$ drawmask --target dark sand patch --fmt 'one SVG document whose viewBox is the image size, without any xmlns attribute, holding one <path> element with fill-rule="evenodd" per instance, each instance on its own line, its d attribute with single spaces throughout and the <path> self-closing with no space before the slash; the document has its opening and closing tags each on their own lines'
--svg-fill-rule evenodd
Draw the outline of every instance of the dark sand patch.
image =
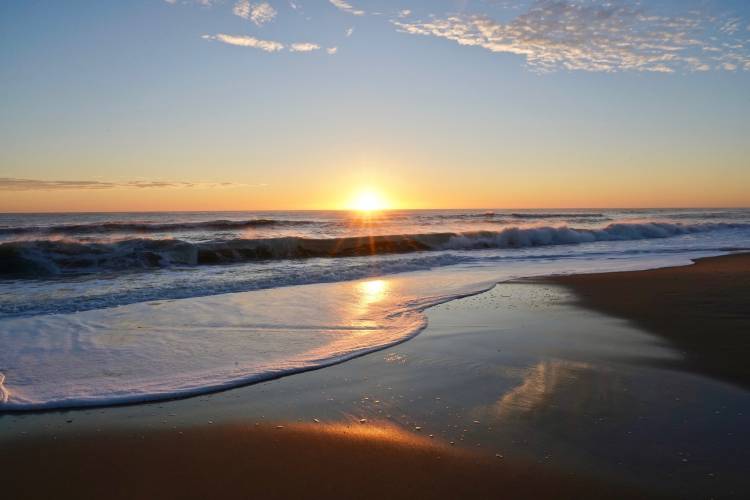
<svg viewBox="0 0 750 500">
<path fill-rule="evenodd" d="M 695 260 L 695 265 L 635 272 L 621 272 L 553 277 L 548 282 L 566 286 L 575 292 L 580 305 L 593 310 L 632 321 L 638 326 L 666 339 L 685 355 L 687 366 L 696 372 L 738 384 L 746 388 L 750 387 L 750 282 L 750 253 Z"/>
</svg>

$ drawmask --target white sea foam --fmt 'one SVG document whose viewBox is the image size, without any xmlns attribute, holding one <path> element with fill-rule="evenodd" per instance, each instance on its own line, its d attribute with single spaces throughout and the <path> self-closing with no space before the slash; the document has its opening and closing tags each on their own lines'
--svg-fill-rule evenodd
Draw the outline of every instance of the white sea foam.
<svg viewBox="0 0 750 500">
<path fill-rule="evenodd" d="M 4 404 L 8 402 L 9 396 L 9 391 L 4 387 L 5 378 L 4 374 L 0 373 L 0 404 Z"/>
</svg>

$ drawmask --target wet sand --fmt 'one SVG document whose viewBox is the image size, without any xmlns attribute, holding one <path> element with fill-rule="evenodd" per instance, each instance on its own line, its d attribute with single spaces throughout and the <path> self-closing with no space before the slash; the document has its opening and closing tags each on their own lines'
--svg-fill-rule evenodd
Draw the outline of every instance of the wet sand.
<svg viewBox="0 0 750 500">
<path fill-rule="evenodd" d="M 580 304 L 576 289 L 555 279 L 541 283 L 502 283 L 489 292 L 438 306 L 428 311 L 429 327 L 412 341 L 332 367 L 216 394 L 177 401 L 112 408 L 0 416 L 0 469 L 7 498 L 376 498 L 605 498 L 742 498 L 750 494 L 746 471 L 750 455 L 750 392 L 692 360 L 694 356 L 645 325 Z M 706 274 L 706 289 L 716 297 L 733 282 L 746 256 L 701 261 L 715 266 Z M 729 307 L 723 299 L 701 300 L 704 288 L 685 278 L 682 296 L 717 306 L 696 314 L 723 321 Z M 693 267 L 592 277 L 590 283 L 626 283 L 629 275 L 696 273 Z M 732 262 L 734 271 L 717 272 Z M 741 298 L 741 286 L 732 297 Z"/>
<path fill-rule="evenodd" d="M 745 253 L 714 258 L 697 259 L 694 265 L 637 272 L 623 272 L 554 277 L 549 282 L 569 287 L 577 296 L 577 304 L 590 309 L 631 321 L 638 326 L 663 338 L 683 353 L 686 357 L 678 363 L 698 373 L 720 378 L 750 389 L 750 290 L 750 254 Z"/>
</svg>

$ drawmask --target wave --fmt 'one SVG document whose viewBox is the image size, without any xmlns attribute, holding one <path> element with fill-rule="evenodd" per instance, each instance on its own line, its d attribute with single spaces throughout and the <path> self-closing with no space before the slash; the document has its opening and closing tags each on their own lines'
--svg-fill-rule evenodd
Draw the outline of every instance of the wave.
<svg viewBox="0 0 750 500">
<path fill-rule="evenodd" d="M 607 218 L 603 213 L 583 213 L 579 212 L 567 213 L 541 213 L 537 212 L 529 213 L 523 212 L 525 213 L 512 213 L 510 216 L 517 219 L 592 219 Z"/>
<path fill-rule="evenodd" d="M 106 233 L 156 233 L 178 231 L 200 231 L 204 230 L 221 231 L 239 230 L 259 227 L 296 226 L 320 224 L 320 222 L 308 220 L 253 219 L 249 220 L 219 220 L 192 222 L 158 223 L 140 222 L 113 222 L 43 226 L 0 227 L 0 235 L 52 234 L 65 235 L 95 234 Z"/>
<path fill-rule="evenodd" d="M 105 290 L 93 294 L 88 280 L 76 279 L 44 283 L 48 286 L 56 286 L 42 299 L 32 291 L 30 295 L 22 280 L 15 282 L 12 287 L 6 283 L 6 296 L 0 302 L 0 321 L 4 318 L 77 312 L 151 301 L 181 299 L 293 286 L 347 281 L 435 269 L 459 265 L 478 267 L 489 265 L 540 262 L 645 257 L 649 259 L 692 254 L 708 255 L 750 251 L 748 246 L 720 246 L 628 249 L 614 253 L 601 249 L 589 249 L 578 252 L 553 251 L 531 254 L 526 252 L 492 255 L 473 253 L 439 252 L 351 259 L 346 262 L 319 260 L 315 262 L 290 261 L 278 266 L 255 267 L 255 263 L 244 264 L 234 272 L 227 273 L 220 269 L 194 268 L 195 271 L 209 271 L 204 274 L 190 276 L 187 280 L 175 273 L 148 276 L 140 275 L 120 276 L 119 286 L 107 285 Z"/>
<path fill-rule="evenodd" d="M 516 212 L 512 213 L 502 212 L 487 211 L 483 212 L 455 213 L 420 215 L 416 217 L 421 221 L 437 221 L 439 222 L 448 221 L 480 222 L 509 223 L 528 220 L 532 221 L 537 220 L 553 219 L 558 220 L 572 220 L 580 222 L 602 222 L 612 219 L 603 213 L 567 212 Z"/>
<path fill-rule="evenodd" d="M 483 231 L 460 233 L 434 233 L 349 237 L 324 239 L 296 237 L 221 240 L 202 243 L 191 243 L 177 239 L 131 239 L 108 243 L 89 243 L 49 240 L 19 241 L 0 244 L 0 276 L 42 276 L 66 273 L 87 273 L 111 270 L 145 269 L 178 266 L 218 265 L 246 262 L 293 259 L 352 257 L 430 251 L 493 249 L 507 249 L 613 241 L 652 239 L 730 229 L 749 229 L 750 224 L 709 223 L 691 224 L 667 223 L 616 223 L 597 230 L 564 227 L 511 227 L 496 231 Z"/>
<path fill-rule="evenodd" d="M 664 214 L 670 219 L 712 219 L 747 220 L 750 218 L 750 214 L 745 210 L 728 210 L 726 211 L 707 212 L 705 211 L 684 211 Z"/>
<path fill-rule="evenodd" d="M 65 288 L 65 292 L 46 294 L 43 300 L 25 299 L 23 286 L 28 283 L 17 282 L 13 288 L 8 285 L 6 300 L 0 300 L 0 318 L 76 312 L 157 300 L 171 300 L 301 285 L 340 282 L 417 271 L 423 271 L 460 264 L 468 264 L 480 262 L 476 257 L 443 252 L 420 254 L 407 254 L 400 256 L 376 256 L 372 258 L 352 259 L 347 262 L 320 260 L 316 262 L 290 262 L 277 266 L 254 266 L 250 263 L 232 273 L 212 273 L 210 268 L 194 268 L 210 272 L 185 280 L 176 273 L 171 273 L 169 277 L 134 275 L 137 285 L 131 280 L 118 287 L 109 286 L 101 293 L 90 293 L 90 286 L 86 280 L 70 280 L 60 281 L 58 286 Z M 195 286 L 194 278 L 201 286 Z"/>
</svg>

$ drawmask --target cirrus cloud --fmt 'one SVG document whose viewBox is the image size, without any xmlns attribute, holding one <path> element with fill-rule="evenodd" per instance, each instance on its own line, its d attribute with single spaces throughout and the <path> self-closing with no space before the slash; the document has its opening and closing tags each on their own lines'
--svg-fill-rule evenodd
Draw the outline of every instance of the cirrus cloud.
<svg viewBox="0 0 750 500">
<path fill-rule="evenodd" d="M 273 20 L 277 16 L 277 11 L 267 2 L 262 2 L 254 4 L 250 4 L 249 0 L 240 0 L 233 6 L 233 13 L 237 16 L 247 20 L 251 21 L 258 26 L 261 26 Z"/>
<path fill-rule="evenodd" d="M 703 18 L 695 11 L 672 17 L 650 14 L 637 4 L 616 0 L 601 2 L 585 0 L 534 0 L 527 10 L 508 22 L 499 22 L 485 15 L 451 15 L 443 18 L 433 17 L 426 21 L 409 22 L 396 19 L 391 22 L 403 33 L 441 38 L 453 41 L 460 45 L 481 47 L 492 52 L 514 54 L 523 57 L 530 68 L 536 71 L 547 72 L 561 69 L 608 72 L 631 71 L 671 73 L 677 71 L 705 71 L 709 69 L 750 69 L 750 53 L 747 40 L 720 40 L 716 34 L 731 35 L 737 33 L 739 24 L 735 19 L 713 29 L 709 24 L 710 19 Z"/>
<path fill-rule="evenodd" d="M 362 10 L 358 9 L 354 7 L 345 0 L 329 0 L 330 3 L 338 9 L 344 12 L 354 15 L 358 16 L 362 16 L 366 14 L 366 12 Z"/>
<path fill-rule="evenodd" d="M 202 39 L 217 41 L 231 45 L 254 48 L 267 52 L 277 52 L 282 50 L 285 48 L 285 44 L 275 41 L 259 39 L 251 36 L 237 36 L 220 33 L 215 35 L 202 35 Z"/>
</svg>

